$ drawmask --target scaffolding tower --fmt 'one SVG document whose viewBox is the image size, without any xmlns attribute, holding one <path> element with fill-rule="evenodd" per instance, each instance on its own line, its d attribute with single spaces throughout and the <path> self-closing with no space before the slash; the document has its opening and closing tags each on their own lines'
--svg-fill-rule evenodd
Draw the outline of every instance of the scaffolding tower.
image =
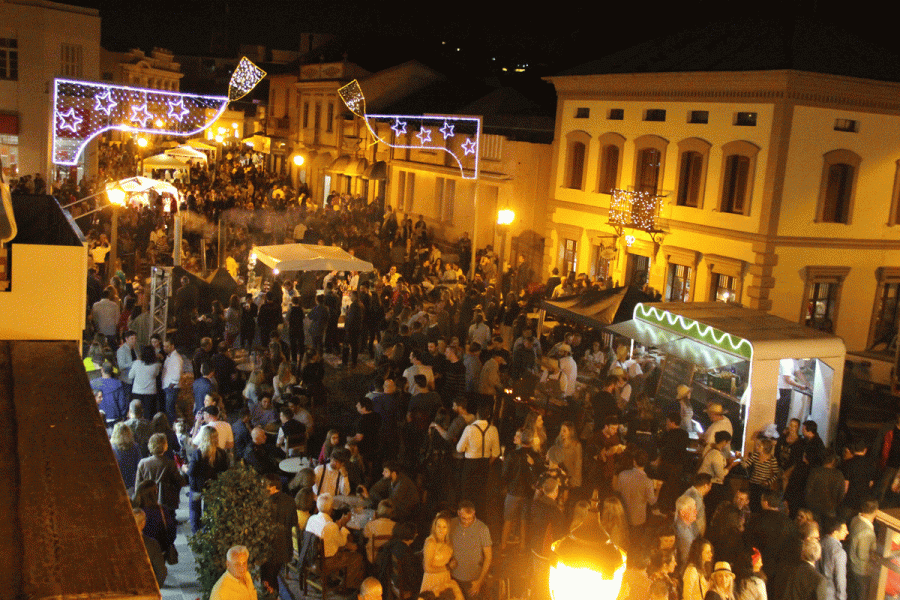
<svg viewBox="0 0 900 600">
<path fill-rule="evenodd" d="M 168 319 L 168 307 L 172 289 L 172 267 L 153 266 L 151 269 L 151 283 L 150 310 L 152 322 L 151 327 L 151 335 L 155 333 L 160 335 L 162 340 L 165 341 L 167 337 Z"/>
</svg>

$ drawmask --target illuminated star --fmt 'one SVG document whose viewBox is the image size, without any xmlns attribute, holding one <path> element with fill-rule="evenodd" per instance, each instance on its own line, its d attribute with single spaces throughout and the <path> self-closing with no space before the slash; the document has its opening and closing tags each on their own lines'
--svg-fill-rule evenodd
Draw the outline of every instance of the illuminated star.
<svg viewBox="0 0 900 600">
<path fill-rule="evenodd" d="M 469 137 L 462 145 L 463 150 L 465 155 L 474 154 L 476 146 L 475 142 Z"/>
<path fill-rule="evenodd" d="M 131 109 L 132 112 L 130 120 L 140 122 L 141 127 L 146 127 L 146 122 L 152 119 L 152 115 L 148 112 L 147 107 L 147 102 L 139 106 L 133 106 Z"/>
<path fill-rule="evenodd" d="M 108 116 L 110 116 L 113 109 L 117 107 L 118 103 L 112 99 L 111 90 L 107 89 L 104 93 L 95 97 L 95 111 L 103 112 Z"/>
<path fill-rule="evenodd" d="M 189 113 L 188 109 L 184 107 L 184 97 L 179 97 L 178 101 L 168 101 L 168 116 L 180 122 L 182 122 L 185 115 Z"/>
<path fill-rule="evenodd" d="M 454 136 L 454 125 L 449 123 L 445 121 L 443 126 L 440 130 L 443 135 L 443 138 L 446 139 L 450 138 Z"/>
<path fill-rule="evenodd" d="M 425 145 L 426 143 L 431 142 L 431 129 L 423 128 L 415 135 L 419 138 L 420 145 Z"/>
<path fill-rule="evenodd" d="M 83 118 L 75 114 L 74 108 L 69 108 L 67 112 L 62 112 L 57 115 L 60 120 L 59 129 L 63 130 L 67 129 L 76 134 L 83 120 Z"/>
<path fill-rule="evenodd" d="M 406 121 L 400 121 L 399 118 L 395 118 L 395 122 L 391 128 L 395 133 L 395 135 L 399 135 L 406 134 Z"/>
</svg>

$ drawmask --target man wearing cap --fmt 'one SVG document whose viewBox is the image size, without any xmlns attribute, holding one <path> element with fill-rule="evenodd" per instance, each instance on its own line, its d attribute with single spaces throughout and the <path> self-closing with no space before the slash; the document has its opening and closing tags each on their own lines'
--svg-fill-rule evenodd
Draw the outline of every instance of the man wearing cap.
<svg viewBox="0 0 900 600">
<path fill-rule="evenodd" d="M 715 444 L 715 434 L 719 431 L 726 431 L 733 436 L 733 427 L 729 418 L 725 415 L 723 407 L 719 402 L 709 402 L 705 409 L 711 421 L 711 423 L 702 436 L 703 444 L 709 446 Z M 728 456 L 732 450 L 729 442 L 722 451 Z"/>
</svg>

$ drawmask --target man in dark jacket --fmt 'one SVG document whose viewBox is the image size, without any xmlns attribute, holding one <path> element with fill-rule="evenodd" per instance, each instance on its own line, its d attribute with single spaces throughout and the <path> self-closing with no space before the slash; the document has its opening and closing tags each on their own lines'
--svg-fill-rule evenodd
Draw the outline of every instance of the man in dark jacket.
<svg viewBox="0 0 900 600">
<path fill-rule="evenodd" d="M 305 350 L 304 320 L 305 314 L 301 305 L 301 297 L 298 295 L 291 299 L 292 304 L 288 311 L 287 317 L 290 346 L 290 360 L 298 365 Z"/>
<path fill-rule="evenodd" d="M 414 512 L 419 503 L 419 491 L 415 484 L 409 476 L 402 472 L 399 461 L 386 461 L 383 471 L 384 478 L 372 485 L 371 495 L 376 504 L 383 499 L 390 499 L 394 504 L 394 520 L 399 523 L 410 521 L 414 516 Z"/>
<path fill-rule="evenodd" d="M 359 351 L 365 320 L 365 309 L 360 299 L 357 291 L 351 291 L 351 301 L 348 307 L 345 322 L 345 342 L 349 349 L 350 368 L 356 368 Z M 347 367 L 347 356 L 345 352 L 343 356 L 343 366 Z"/>
<path fill-rule="evenodd" d="M 284 565 L 290 561 L 293 555 L 292 535 L 295 528 L 299 529 L 299 524 L 296 506 L 292 497 L 281 491 L 281 478 L 276 474 L 267 474 L 263 480 L 268 492 L 273 521 L 276 526 L 274 537 L 271 541 L 271 553 L 267 561 L 261 565 L 261 578 L 265 586 L 270 593 L 276 592 L 279 588 L 278 581 L 278 575 Z"/>
<path fill-rule="evenodd" d="M 530 507 L 528 500 L 533 494 L 533 489 L 536 479 L 536 473 L 542 461 L 540 456 L 532 448 L 533 431 L 517 432 L 516 439 L 518 447 L 503 459 L 502 479 L 507 488 L 507 493 L 504 506 L 504 519 L 501 543 L 501 550 L 505 550 L 510 532 L 515 524 L 519 525 L 519 540 L 523 550 L 525 545 L 525 525 Z"/>
<path fill-rule="evenodd" d="M 759 549 L 763 560 L 763 570 L 766 574 L 769 583 L 767 587 L 771 588 L 783 549 L 791 536 L 797 534 L 796 527 L 788 516 L 779 511 L 778 507 L 779 499 L 777 492 L 767 492 L 762 495 L 761 502 L 762 511 L 751 515 L 744 532 L 744 538 L 748 547 L 755 547 Z"/>
<path fill-rule="evenodd" d="M 781 597 L 785 600 L 827 600 L 830 596 L 828 583 L 824 576 L 816 570 L 815 565 L 821 555 L 821 548 L 818 540 L 814 538 L 804 540 L 801 552 L 801 561 L 793 570 L 788 579 L 785 591 Z"/>
<path fill-rule="evenodd" d="M 276 297 L 274 292 L 270 290 L 266 293 L 264 305 L 260 306 L 257 318 L 257 322 L 259 330 L 260 339 L 264 341 L 268 340 L 272 331 L 277 329 L 278 325 L 282 323 L 282 316 L 280 303 L 276 303 L 275 299 Z"/>
<path fill-rule="evenodd" d="M 339 294 L 335 292 L 333 282 L 329 282 L 326 286 L 326 290 L 324 296 L 325 305 L 329 310 L 325 343 L 327 349 L 334 353 L 338 348 L 338 325 L 341 312 L 341 298 Z"/>
<path fill-rule="evenodd" d="M 316 297 L 316 305 L 310 312 L 308 316 L 311 322 L 309 329 L 312 343 L 315 350 L 321 354 L 323 351 L 323 339 L 329 320 L 329 310 L 325 303 L 325 295 L 320 295 Z"/>
</svg>

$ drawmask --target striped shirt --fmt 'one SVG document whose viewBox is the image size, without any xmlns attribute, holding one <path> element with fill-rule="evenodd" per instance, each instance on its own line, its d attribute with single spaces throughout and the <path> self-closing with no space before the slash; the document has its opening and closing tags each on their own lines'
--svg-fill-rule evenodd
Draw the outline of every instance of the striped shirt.
<svg viewBox="0 0 900 600">
<path fill-rule="evenodd" d="M 780 473 L 780 468 L 774 455 L 769 457 L 764 461 L 760 461 L 760 455 L 758 451 L 753 451 L 748 455 L 744 461 L 744 465 L 750 473 L 750 482 L 754 484 L 766 486 L 770 484 L 776 480 Z"/>
</svg>

